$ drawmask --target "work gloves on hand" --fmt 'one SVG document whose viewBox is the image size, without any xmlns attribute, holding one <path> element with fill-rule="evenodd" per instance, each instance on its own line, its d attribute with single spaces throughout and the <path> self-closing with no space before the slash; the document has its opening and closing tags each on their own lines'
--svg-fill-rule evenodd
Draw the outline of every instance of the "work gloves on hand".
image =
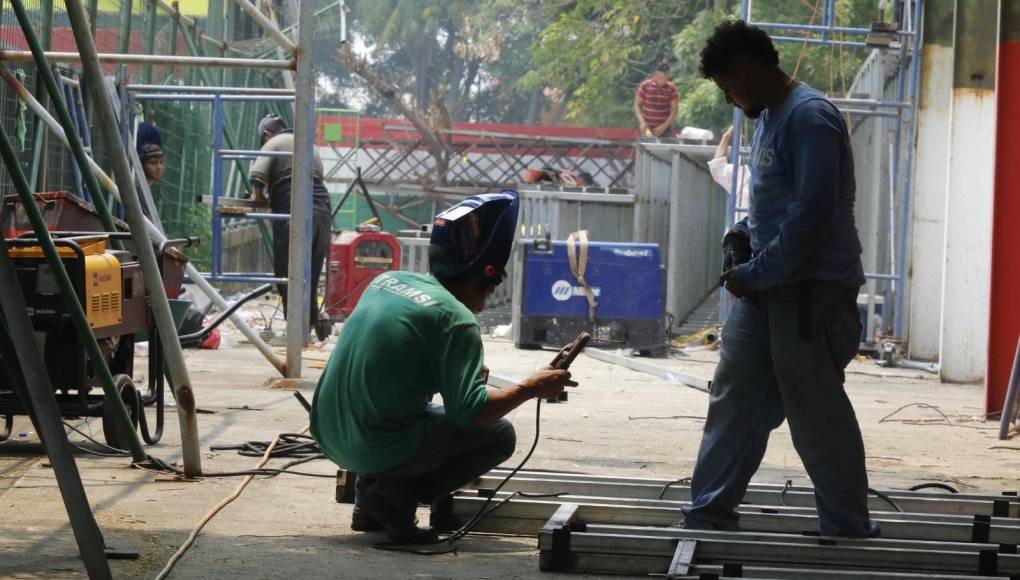
<svg viewBox="0 0 1020 580">
<path fill-rule="evenodd" d="M 736 269 L 741 265 L 751 260 L 752 252 L 748 234 L 741 229 L 733 228 L 726 233 L 722 241 L 723 255 L 723 273 L 720 277 L 720 283 L 736 297 L 741 298 L 748 296 L 749 292 L 740 284 Z"/>
<path fill-rule="evenodd" d="M 737 228 L 733 228 L 725 234 L 722 241 L 723 257 L 723 264 L 722 271 L 725 272 L 751 260 L 752 254 L 749 237 L 747 233 Z"/>
</svg>

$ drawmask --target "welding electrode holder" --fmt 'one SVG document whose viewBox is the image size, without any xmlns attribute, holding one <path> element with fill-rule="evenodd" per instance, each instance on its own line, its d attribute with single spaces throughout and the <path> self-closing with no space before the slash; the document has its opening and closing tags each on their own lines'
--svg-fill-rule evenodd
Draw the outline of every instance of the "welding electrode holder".
<svg viewBox="0 0 1020 580">
<path fill-rule="evenodd" d="M 550 364 L 550 368 L 558 370 L 568 370 L 571 364 L 586 346 L 593 337 L 587 331 L 581 331 L 575 340 L 565 346 L 559 351 Z M 564 390 L 558 397 L 546 399 L 548 403 L 566 402 L 568 399 L 568 393 Z"/>
</svg>

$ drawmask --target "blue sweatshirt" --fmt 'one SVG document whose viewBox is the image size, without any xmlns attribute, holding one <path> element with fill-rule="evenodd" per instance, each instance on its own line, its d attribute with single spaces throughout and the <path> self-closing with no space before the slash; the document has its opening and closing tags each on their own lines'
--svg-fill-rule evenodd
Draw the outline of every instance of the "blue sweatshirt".
<svg viewBox="0 0 1020 580">
<path fill-rule="evenodd" d="M 857 288 L 865 282 L 860 256 L 862 249 L 855 224 L 855 183 L 852 151 L 847 127 L 837 108 L 819 92 L 801 82 L 774 111 L 766 111 L 758 118 L 752 140 L 750 166 L 750 212 L 737 226 L 749 234 L 754 258 L 739 267 L 737 275 L 744 287 L 751 291 L 761 291 L 777 286 L 807 279 L 824 281 L 839 286 Z"/>
</svg>

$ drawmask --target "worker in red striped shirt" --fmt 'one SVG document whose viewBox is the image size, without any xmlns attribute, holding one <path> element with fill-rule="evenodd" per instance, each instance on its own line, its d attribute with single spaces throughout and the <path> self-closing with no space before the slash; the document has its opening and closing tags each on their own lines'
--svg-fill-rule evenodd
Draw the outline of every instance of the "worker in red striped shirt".
<svg viewBox="0 0 1020 580">
<path fill-rule="evenodd" d="M 668 80 L 669 65 L 665 62 L 657 67 L 649 79 L 645 80 L 639 85 L 635 95 L 634 104 L 634 112 L 639 124 L 641 135 L 659 137 L 671 135 L 672 126 L 677 116 L 679 96 L 676 86 Z"/>
</svg>

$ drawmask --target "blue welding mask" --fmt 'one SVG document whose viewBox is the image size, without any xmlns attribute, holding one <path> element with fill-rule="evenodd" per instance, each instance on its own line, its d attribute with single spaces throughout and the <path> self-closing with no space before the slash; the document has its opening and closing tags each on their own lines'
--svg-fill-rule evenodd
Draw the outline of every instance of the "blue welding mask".
<svg viewBox="0 0 1020 580">
<path fill-rule="evenodd" d="M 507 189 L 499 193 L 485 194 L 469 197 L 435 217 L 430 242 L 429 257 L 431 273 L 441 278 L 454 278 L 465 274 L 484 277 L 487 282 L 495 285 L 502 281 L 506 265 L 509 260 L 519 212 L 519 193 L 513 190 Z"/>
</svg>

